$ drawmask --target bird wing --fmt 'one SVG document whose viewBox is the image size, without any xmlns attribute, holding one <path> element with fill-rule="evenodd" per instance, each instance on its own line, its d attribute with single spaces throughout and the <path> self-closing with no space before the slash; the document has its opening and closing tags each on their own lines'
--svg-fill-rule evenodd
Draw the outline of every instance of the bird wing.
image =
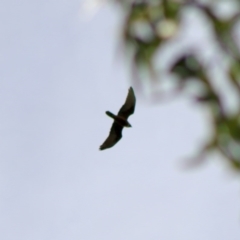
<svg viewBox="0 0 240 240">
<path fill-rule="evenodd" d="M 126 120 L 129 116 L 129 115 L 133 114 L 135 109 L 136 100 L 134 92 L 132 87 L 130 87 L 128 93 L 126 100 L 124 104 L 121 108 L 118 113 L 118 116 L 124 117 Z"/>
<path fill-rule="evenodd" d="M 122 132 L 123 126 L 119 125 L 116 121 L 114 121 L 111 128 L 109 135 L 102 145 L 100 146 L 100 150 L 105 150 L 103 149 L 109 148 L 115 145 L 122 137 Z"/>
</svg>

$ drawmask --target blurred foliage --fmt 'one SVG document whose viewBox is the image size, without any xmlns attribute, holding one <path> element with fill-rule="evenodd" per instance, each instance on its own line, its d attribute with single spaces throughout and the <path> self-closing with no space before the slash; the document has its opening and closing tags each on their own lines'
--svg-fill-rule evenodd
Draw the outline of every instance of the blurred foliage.
<svg viewBox="0 0 240 240">
<path fill-rule="evenodd" d="M 240 1 L 236 0 L 207 0 L 203 1 L 193 0 L 147 0 L 143 1 L 119 0 L 111 0 L 122 7 L 124 19 L 122 31 L 123 35 L 124 48 L 128 54 L 131 53 L 134 76 L 137 77 L 138 84 L 143 83 L 140 81 L 143 72 L 150 74 L 148 80 L 144 77 L 144 81 L 148 81 L 150 85 L 158 84 L 159 95 L 166 93 L 172 96 L 178 94 L 185 93 L 194 90 L 190 97 L 196 104 L 203 105 L 208 111 L 212 121 L 212 135 L 206 144 L 202 148 L 196 157 L 196 161 L 204 158 L 212 152 L 220 153 L 229 164 L 235 169 L 240 172 L 240 49 L 239 40 L 240 36 L 239 31 Z M 201 44 L 197 41 L 188 45 L 184 44 L 175 53 L 176 45 L 181 45 L 180 40 L 183 42 L 189 39 L 189 34 L 184 34 L 189 27 L 193 32 L 192 36 L 197 35 L 201 36 L 201 33 L 207 29 L 209 37 Z M 167 51 L 172 58 L 165 70 L 164 75 L 160 65 L 165 58 Z M 232 103 L 232 107 L 227 104 L 227 98 L 234 96 L 234 103 Z M 166 90 L 163 85 L 168 82 L 172 87 Z M 188 21 L 191 13 L 192 21 Z M 199 26 L 199 18 L 203 22 Z M 215 74 L 210 73 L 214 70 Z"/>
</svg>

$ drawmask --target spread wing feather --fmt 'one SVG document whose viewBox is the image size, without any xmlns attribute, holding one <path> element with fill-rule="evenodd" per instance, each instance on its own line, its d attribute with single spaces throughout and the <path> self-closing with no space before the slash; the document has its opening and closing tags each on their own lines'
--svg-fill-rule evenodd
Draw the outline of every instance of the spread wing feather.
<svg viewBox="0 0 240 240">
<path fill-rule="evenodd" d="M 115 145 L 122 137 L 122 132 L 123 126 L 119 125 L 116 121 L 114 121 L 111 128 L 109 135 L 102 145 L 100 146 L 100 150 L 105 150 L 103 149 L 109 148 Z"/>
<path fill-rule="evenodd" d="M 129 116 L 129 115 L 133 114 L 135 109 L 136 100 L 134 92 L 132 87 L 130 87 L 129 90 L 126 100 L 124 104 L 121 108 L 118 113 L 118 116 L 124 117 L 126 120 Z"/>
</svg>

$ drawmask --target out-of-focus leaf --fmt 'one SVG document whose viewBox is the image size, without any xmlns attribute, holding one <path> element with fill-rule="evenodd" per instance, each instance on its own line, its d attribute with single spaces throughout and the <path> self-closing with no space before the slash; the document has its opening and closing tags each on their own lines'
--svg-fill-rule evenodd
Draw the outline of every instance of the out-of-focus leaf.
<svg viewBox="0 0 240 240">
<path fill-rule="evenodd" d="M 170 70 L 172 72 L 178 75 L 182 79 L 186 79 L 192 77 L 198 77 L 200 72 L 202 69 L 200 64 L 193 55 L 183 55 L 174 63 Z"/>
</svg>

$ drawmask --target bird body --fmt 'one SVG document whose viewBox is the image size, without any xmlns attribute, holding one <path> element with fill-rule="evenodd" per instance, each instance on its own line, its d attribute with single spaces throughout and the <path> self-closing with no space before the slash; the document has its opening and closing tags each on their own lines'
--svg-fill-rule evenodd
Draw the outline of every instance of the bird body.
<svg viewBox="0 0 240 240">
<path fill-rule="evenodd" d="M 136 101 L 135 95 L 132 87 L 130 87 L 129 90 L 126 100 L 124 104 L 119 111 L 117 115 L 115 115 L 109 111 L 106 111 L 106 114 L 113 119 L 114 119 L 109 135 L 102 145 L 100 146 L 100 150 L 105 150 L 103 149 L 109 148 L 115 145 L 122 137 L 122 131 L 124 127 L 131 127 L 131 125 L 127 120 L 130 115 L 134 113 Z"/>
<path fill-rule="evenodd" d="M 124 127 L 131 127 L 130 123 L 127 121 L 128 120 L 120 116 L 115 115 L 112 113 L 108 111 L 106 111 L 106 114 L 110 117 L 114 119 L 118 124 Z"/>
</svg>

